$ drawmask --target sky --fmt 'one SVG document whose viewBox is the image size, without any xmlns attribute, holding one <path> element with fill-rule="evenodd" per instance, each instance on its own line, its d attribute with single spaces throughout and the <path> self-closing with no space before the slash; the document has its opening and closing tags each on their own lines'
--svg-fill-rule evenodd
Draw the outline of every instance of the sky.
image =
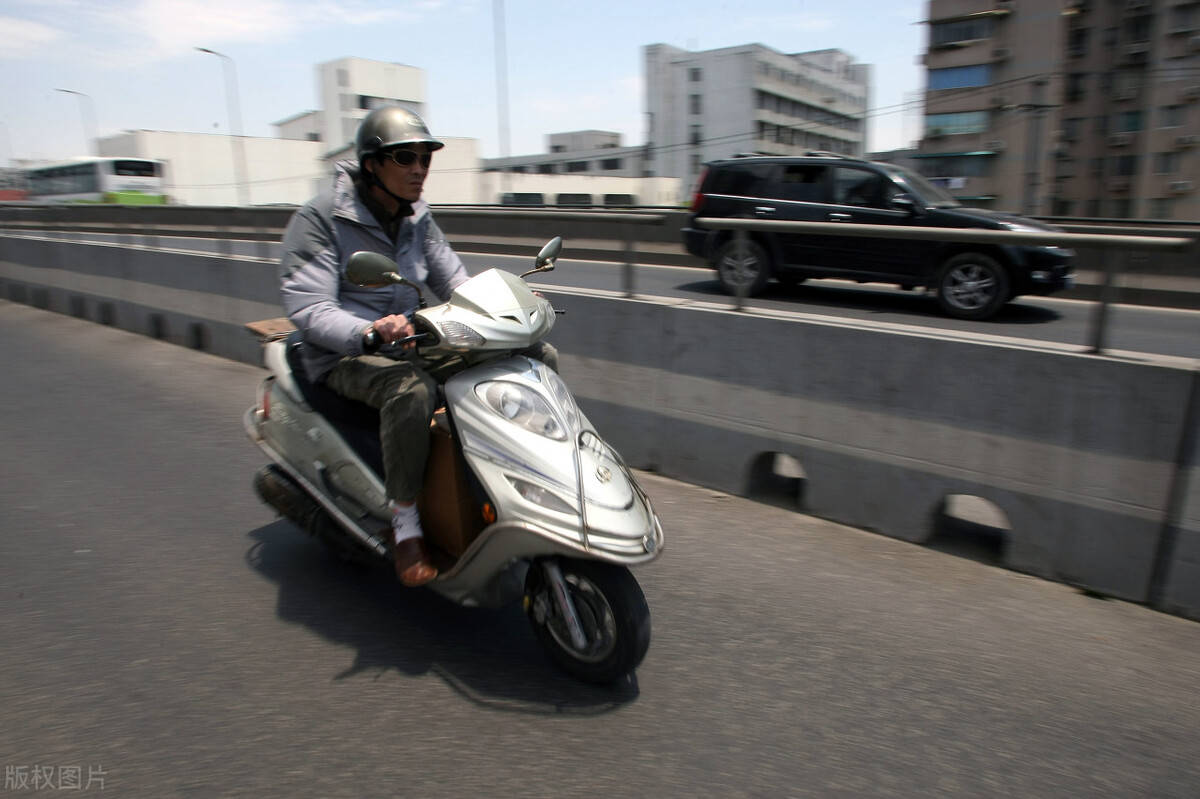
<svg viewBox="0 0 1200 799">
<path fill-rule="evenodd" d="M 59 159 L 88 153 L 89 130 L 104 136 L 135 129 L 227 134 L 231 119 L 222 60 L 195 50 L 202 46 L 226 54 L 235 63 L 243 132 L 250 136 L 275 136 L 274 123 L 317 106 L 315 64 L 347 56 L 416 65 L 426 72 L 427 122 L 435 136 L 477 138 L 483 158 L 501 156 L 497 78 L 497 8 L 502 9 L 509 118 L 509 155 L 544 153 L 549 133 L 594 129 L 620 132 L 627 147 L 644 143 L 643 46 L 660 42 L 695 51 L 757 42 L 785 53 L 836 48 L 875 68 L 868 151 L 905 147 L 918 137 L 923 74 L 917 59 L 924 46 L 924 0 L 785 0 L 756 4 L 718 0 L 577 0 L 569 2 L 542 0 L 0 0 L 0 165 L 19 159 Z"/>
</svg>

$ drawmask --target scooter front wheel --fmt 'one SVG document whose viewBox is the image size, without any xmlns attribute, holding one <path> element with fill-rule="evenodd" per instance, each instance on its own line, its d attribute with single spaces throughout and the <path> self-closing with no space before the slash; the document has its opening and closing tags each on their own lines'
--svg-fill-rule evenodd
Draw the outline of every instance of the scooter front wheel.
<svg viewBox="0 0 1200 799">
<path fill-rule="evenodd" d="M 578 622 L 578 636 L 572 634 L 570 623 L 564 615 L 543 561 L 536 563 L 529 569 L 526 580 L 524 604 L 534 632 L 553 660 L 566 671 L 582 680 L 595 683 L 613 683 L 633 671 L 645 656 L 650 641 L 650 620 L 648 607 L 639 585 L 627 568 L 601 562 L 563 558 L 555 561 Z"/>
</svg>

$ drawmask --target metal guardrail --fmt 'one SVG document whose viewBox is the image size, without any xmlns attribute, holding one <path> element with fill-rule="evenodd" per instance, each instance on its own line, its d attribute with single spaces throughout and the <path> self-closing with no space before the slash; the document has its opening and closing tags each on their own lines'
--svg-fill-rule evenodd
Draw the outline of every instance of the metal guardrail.
<svg viewBox="0 0 1200 799">
<path fill-rule="evenodd" d="M 769 231 L 805 234 L 828 234 L 906 240 L 927 240 L 1018 245 L 1055 246 L 1096 249 L 1102 254 L 1104 281 L 1093 319 L 1090 353 L 1101 354 L 1105 349 L 1109 311 L 1115 289 L 1116 270 L 1111 255 L 1113 248 L 1125 251 L 1166 251 L 1183 250 L 1193 245 L 1197 239 L 1177 236 L 1115 235 L 1106 234 L 1030 231 L 988 230 L 910 226 L 873 225 L 852 223 L 713 218 L 704 217 L 694 220 L 698 226 L 714 229 L 735 231 L 735 240 L 744 247 L 747 231 Z M 744 292 L 738 291 L 737 309 L 744 307 Z"/>
<path fill-rule="evenodd" d="M 1117 259 L 1111 252 L 1117 248 L 1129 254 L 1154 250 L 1176 252 L 1187 248 L 1200 238 L 1200 229 L 1195 222 L 1166 225 L 1146 236 L 1147 227 L 1098 225 L 1083 219 L 1051 220 L 1064 231 L 1036 232 L 865 225 L 852 223 L 700 218 L 695 223 L 714 229 L 804 232 L 895 239 L 927 239 L 1002 244 L 1060 245 L 1094 250 L 1097 262 L 1091 265 L 1103 275 L 1091 336 L 1091 352 L 1103 352 L 1107 336 L 1109 307 L 1120 292 L 1116 285 Z M 159 237 L 188 236 L 278 242 L 295 207 L 114 206 L 58 206 L 5 203 L 0 206 L 0 228 L 110 233 Z M 622 243 L 608 250 L 622 266 L 621 286 L 626 297 L 635 296 L 635 267 L 641 242 L 679 243 L 678 235 L 668 235 L 666 228 L 684 224 L 685 213 L 658 208 L 613 210 L 479 206 L 434 206 L 434 213 L 439 219 L 459 220 L 470 227 L 472 218 L 494 227 L 491 237 L 508 233 L 504 221 L 548 221 L 580 224 L 582 236 Z M 738 308 L 744 307 L 744 297 L 734 298 Z"/>
</svg>

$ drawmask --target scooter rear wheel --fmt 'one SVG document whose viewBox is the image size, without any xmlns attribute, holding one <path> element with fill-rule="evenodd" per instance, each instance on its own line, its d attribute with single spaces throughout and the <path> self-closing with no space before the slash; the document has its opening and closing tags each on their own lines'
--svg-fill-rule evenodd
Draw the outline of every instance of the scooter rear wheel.
<svg viewBox="0 0 1200 799">
<path fill-rule="evenodd" d="M 534 564 L 527 573 L 524 605 L 535 634 L 553 660 L 567 672 L 584 681 L 596 683 L 612 683 L 632 672 L 646 655 L 650 638 L 649 609 L 639 585 L 626 567 L 598 562 L 563 558 L 559 560 L 559 566 L 586 640 L 584 648 L 575 646 L 540 564 Z"/>
</svg>

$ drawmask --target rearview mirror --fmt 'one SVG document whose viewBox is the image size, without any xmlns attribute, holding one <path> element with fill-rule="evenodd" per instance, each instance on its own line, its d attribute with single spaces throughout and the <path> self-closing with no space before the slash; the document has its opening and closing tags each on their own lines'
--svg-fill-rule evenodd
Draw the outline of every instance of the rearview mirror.
<svg viewBox="0 0 1200 799">
<path fill-rule="evenodd" d="M 521 275 L 522 278 L 535 273 L 552 271 L 555 267 L 555 262 L 561 253 L 562 247 L 562 237 L 556 237 L 545 244 L 536 257 L 534 269 L 527 271 Z"/>
<path fill-rule="evenodd" d="M 407 281 L 397 273 L 398 267 L 396 263 L 385 256 L 378 253 L 367 251 L 359 251 L 352 254 L 347 263 L 346 276 L 349 281 L 359 286 L 379 286 L 391 283 L 403 283 Z"/>
<path fill-rule="evenodd" d="M 907 212 L 911 215 L 915 215 L 920 211 L 914 199 L 910 195 L 903 193 L 899 193 L 890 199 L 890 205 L 895 209 Z"/>
<path fill-rule="evenodd" d="M 562 247 L 562 237 L 555 237 L 546 244 L 540 251 L 535 260 L 535 268 L 544 271 L 548 271 L 554 268 L 554 263 L 560 255 Z"/>
</svg>

